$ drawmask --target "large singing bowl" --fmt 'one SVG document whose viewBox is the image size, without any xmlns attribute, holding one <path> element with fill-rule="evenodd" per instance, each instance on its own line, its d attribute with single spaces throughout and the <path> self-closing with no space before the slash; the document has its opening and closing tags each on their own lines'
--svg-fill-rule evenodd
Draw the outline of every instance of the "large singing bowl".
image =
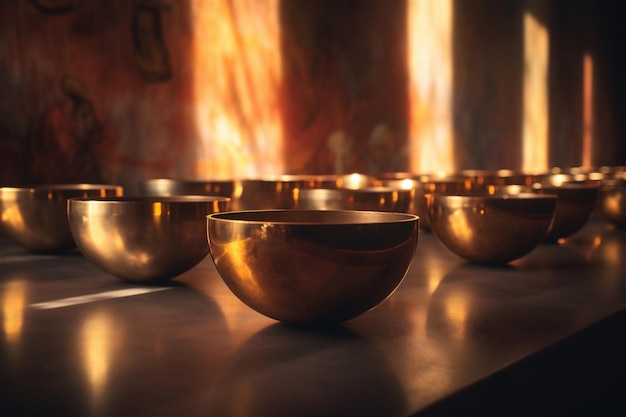
<svg viewBox="0 0 626 417">
<path fill-rule="evenodd" d="M 555 214 L 556 196 L 530 193 L 514 195 L 454 195 L 426 194 L 428 215 L 432 232 L 443 245 L 453 253 L 473 263 L 482 264 L 505 264 L 527 254 L 540 244 L 550 229 Z"/>
<path fill-rule="evenodd" d="M 419 218 L 412 214 L 386 212 L 327 210 L 255 210 L 214 214 L 207 216 L 207 233 L 212 258 L 222 279 L 238 298 L 257 312 L 279 321 L 300 324 L 336 323 L 351 319 L 373 308 L 386 299 L 400 284 L 409 268 L 417 245 Z"/>
<path fill-rule="evenodd" d="M 150 282 L 165 281 L 175 277 L 192 268 L 206 257 L 209 253 L 205 231 L 206 215 L 227 210 L 231 199 L 225 197 L 209 196 L 173 196 L 171 197 L 139 197 L 88 199 L 72 199 L 68 201 L 67 214 L 72 232 L 78 248 L 87 259 L 112 275 L 131 282 Z"/>
<path fill-rule="evenodd" d="M 40 185 L 9 187 L 0 187 L 0 194 L 2 217 L 2 224 L 6 235 L 20 245 L 33 252 L 61 252 L 73 249 L 75 245 L 67 219 L 67 199 L 78 197 L 97 197 L 120 196 L 124 193 L 122 187 L 114 185 L 84 184 L 56 184 L 52 185 Z"/>
</svg>

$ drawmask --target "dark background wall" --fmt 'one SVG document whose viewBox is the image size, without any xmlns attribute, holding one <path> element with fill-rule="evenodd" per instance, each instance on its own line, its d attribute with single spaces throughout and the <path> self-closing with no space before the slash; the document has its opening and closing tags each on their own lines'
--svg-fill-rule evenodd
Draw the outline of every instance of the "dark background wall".
<svg viewBox="0 0 626 417">
<path fill-rule="evenodd" d="M 213 40 L 194 38 L 193 2 L 166 0 L 105 1 L 41 0 L 7 0 L 0 2 L 0 183 L 82 181 L 132 182 L 151 177 L 191 177 L 208 174 L 196 171 L 196 142 L 203 140 L 194 122 L 193 45 Z M 523 14 L 529 11 L 547 27 L 550 36 L 549 71 L 549 165 L 567 167 L 582 164 L 582 56 L 588 52 L 594 57 L 593 165 L 626 165 L 626 105 L 624 16 L 617 1 L 566 0 L 474 0 L 453 2 L 453 128 L 454 164 L 457 169 L 521 169 L 523 85 Z M 410 166 L 406 152 L 409 141 L 409 73 L 407 69 L 407 2 L 370 0 L 362 1 L 286 1 L 278 3 L 283 74 L 280 86 L 280 106 L 284 139 L 284 171 L 291 173 L 334 173 L 338 168 L 331 142 L 349 150 L 340 167 L 340 171 L 405 170 Z M 372 146 L 372 137 L 383 130 L 384 153 Z M 230 2 L 234 27 L 238 23 L 235 4 Z"/>
</svg>

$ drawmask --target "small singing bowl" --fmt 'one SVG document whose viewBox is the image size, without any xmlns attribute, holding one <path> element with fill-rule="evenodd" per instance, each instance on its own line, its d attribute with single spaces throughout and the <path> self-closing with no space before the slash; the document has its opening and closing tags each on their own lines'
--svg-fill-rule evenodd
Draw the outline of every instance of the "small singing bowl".
<svg viewBox="0 0 626 417">
<path fill-rule="evenodd" d="M 602 181 L 600 188 L 598 198 L 597 210 L 600 216 L 609 222 L 621 229 L 626 228 L 626 172 L 621 175 Z"/>
<path fill-rule="evenodd" d="M 217 196 L 233 198 L 239 186 L 237 181 L 231 180 L 196 180 L 176 179 L 161 178 L 157 179 L 150 179 L 143 181 L 139 184 L 139 190 L 141 195 L 146 196 L 168 196 L 191 195 Z"/>
<path fill-rule="evenodd" d="M 389 297 L 402 281 L 411 263 L 418 240 L 419 217 L 408 213 L 337 210 L 254 210 L 214 214 L 207 216 L 207 234 L 212 258 L 224 282 L 241 301 L 259 313 L 279 321 L 297 324 L 337 323 L 354 318 L 372 309 Z"/>
<path fill-rule="evenodd" d="M 414 195 L 415 191 L 411 189 L 404 189 L 389 187 L 370 187 L 372 188 L 352 189 L 325 189 L 323 188 L 298 190 L 294 192 L 294 206 L 299 209 L 322 210 L 347 210 L 408 212 L 412 205 Z"/>
<path fill-rule="evenodd" d="M 590 218 L 595 208 L 599 192 L 601 182 L 594 180 L 578 179 L 568 175 L 556 174 L 558 175 L 549 176 L 542 178 L 541 181 L 532 185 L 533 191 L 543 194 L 552 194 L 557 196 L 557 207 L 554 222 L 548 234 L 545 239 L 545 242 L 552 243 L 556 242 L 560 239 L 564 239 L 574 234 L 585 226 Z"/>
<path fill-rule="evenodd" d="M 293 197 L 294 190 L 302 189 L 317 188 L 319 185 L 319 180 L 316 176 L 300 175 L 280 175 L 276 176 L 266 176 L 259 178 L 241 179 L 241 191 L 238 197 L 233 203 L 232 210 L 249 210 L 272 209 L 292 209 L 294 204 Z"/>
<path fill-rule="evenodd" d="M 433 194 L 426 195 L 428 216 L 432 233 L 448 250 L 471 263 L 482 264 L 506 264 L 529 253 L 541 243 L 548 232 L 553 221 L 556 207 L 556 196 L 531 193 L 514 195 L 503 194 L 493 195 L 481 194 L 459 195 Z"/>
<path fill-rule="evenodd" d="M 82 198 L 69 200 L 67 210 L 70 227 L 78 248 L 86 259 L 110 274 L 127 281 L 144 283 L 165 281 L 175 277 L 192 268 L 205 258 L 209 253 L 205 229 L 206 215 L 229 210 L 230 198 L 215 196 L 173 196 L 171 197 L 137 197 L 86 199 Z"/>
<path fill-rule="evenodd" d="M 0 193 L 2 220 L 4 234 L 23 247 L 33 252 L 65 252 L 76 248 L 67 219 L 67 202 L 69 198 L 80 197 L 98 197 L 121 196 L 123 192 L 123 187 L 115 185 L 87 184 L 54 184 L 52 185 L 39 185 L 0 187 Z"/>
</svg>

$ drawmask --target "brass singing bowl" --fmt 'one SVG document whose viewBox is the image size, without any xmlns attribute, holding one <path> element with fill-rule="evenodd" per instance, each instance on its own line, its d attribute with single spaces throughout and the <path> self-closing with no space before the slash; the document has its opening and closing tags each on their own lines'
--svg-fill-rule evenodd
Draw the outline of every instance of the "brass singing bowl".
<svg viewBox="0 0 626 417">
<path fill-rule="evenodd" d="M 168 196 L 191 195 L 220 196 L 223 197 L 233 198 L 240 186 L 236 180 L 195 180 L 164 178 L 150 179 L 140 182 L 139 187 L 140 194 L 144 196 Z"/>
<path fill-rule="evenodd" d="M 602 182 L 594 180 L 580 179 L 574 176 L 561 174 L 542 177 L 540 181 L 532 185 L 533 191 L 545 194 L 552 194 L 557 196 L 557 204 L 554 222 L 544 242 L 553 243 L 572 235 L 581 229 L 587 224 L 595 208 L 601 183 Z"/>
<path fill-rule="evenodd" d="M 228 210 L 230 198 L 215 196 L 173 196 L 171 197 L 139 197 L 84 199 L 72 199 L 68 201 L 67 211 L 70 227 L 78 248 L 84 257 L 108 273 L 124 280 L 134 282 L 150 282 L 165 281 L 175 277 L 192 268 L 206 257 L 209 252 L 205 229 L 206 215 Z"/>
<path fill-rule="evenodd" d="M 626 228 L 626 171 L 620 175 L 609 179 L 603 180 L 599 190 L 598 201 L 596 208 L 600 216 L 609 222 L 620 228 Z"/>
<path fill-rule="evenodd" d="M 370 187 L 372 188 L 352 189 L 326 189 L 322 188 L 298 190 L 294 195 L 295 208 L 301 209 L 322 210 L 348 210 L 409 212 L 412 205 L 415 192 L 411 189 L 404 189 L 389 187 Z"/>
<path fill-rule="evenodd" d="M 303 324 L 336 323 L 351 319 L 373 308 L 390 296 L 402 281 L 410 265 L 417 245 L 419 217 L 406 213 L 335 210 L 255 210 L 214 214 L 207 216 L 207 234 L 212 258 L 224 282 L 241 301 L 261 314 L 279 321 Z"/>
<path fill-rule="evenodd" d="M 556 196 L 531 193 L 524 193 L 516 195 L 501 194 L 497 195 L 478 194 L 472 195 L 460 195 L 430 194 L 426 195 L 428 216 L 432 233 L 449 251 L 470 262 L 480 264 L 505 264 L 528 254 L 542 242 L 548 232 L 553 221 L 557 202 Z"/>
<path fill-rule="evenodd" d="M 114 185 L 88 184 L 55 184 L 51 185 L 37 185 L 0 187 L 0 193 L 2 220 L 4 234 L 23 247 L 33 252 L 64 252 L 73 249 L 75 245 L 67 219 L 67 199 L 77 197 L 94 197 L 121 196 L 123 192 L 123 187 Z"/>
<path fill-rule="evenodd" d="M 257 178 L 242 179 L 240 182 L 241 186 L 240 190 L 233 202 L 232 210 L 256 210 L 279 209 L 294 209 L 296 204 L 294 197 L 301 190 L 322 188 L 331 189 L 359 189 L 379 185 L 375 178 L 364 174 L 318 175 L 286 175 L 264 176 Z"/>
</svg>

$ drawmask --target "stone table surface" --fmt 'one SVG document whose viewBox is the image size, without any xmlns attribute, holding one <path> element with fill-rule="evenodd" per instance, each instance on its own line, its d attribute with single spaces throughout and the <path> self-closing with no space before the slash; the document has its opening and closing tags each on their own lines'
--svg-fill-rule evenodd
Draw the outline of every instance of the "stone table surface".
<svg viewBox="0 0 626 417">
<path fill-rule="evenodd" d="M 398 290 L 376 308 L 340 325 L 322 328 L 304 328 L 285 325 L 258 314 L 240 302 L 222 282 L 210 257 L 166 286 L 149 286 L 127 283 L 104 272 L 77 253 L 62 255 L 32 254 L 0 236 L 0 415 L 91 416 L 258 416 L 350 415 L 358 416 L 451 415 L 590 415 L 625 415 L 626 406 L 621 398 L 626 374 L 626 230 L 619 230 L 594 218 L 582 230 L 559 244 L 542 244 L 531 253 L 505 267 L 472 266 L 444 249 L 430 232 L 422 232 L 411 268 Z"/>
</svg>

